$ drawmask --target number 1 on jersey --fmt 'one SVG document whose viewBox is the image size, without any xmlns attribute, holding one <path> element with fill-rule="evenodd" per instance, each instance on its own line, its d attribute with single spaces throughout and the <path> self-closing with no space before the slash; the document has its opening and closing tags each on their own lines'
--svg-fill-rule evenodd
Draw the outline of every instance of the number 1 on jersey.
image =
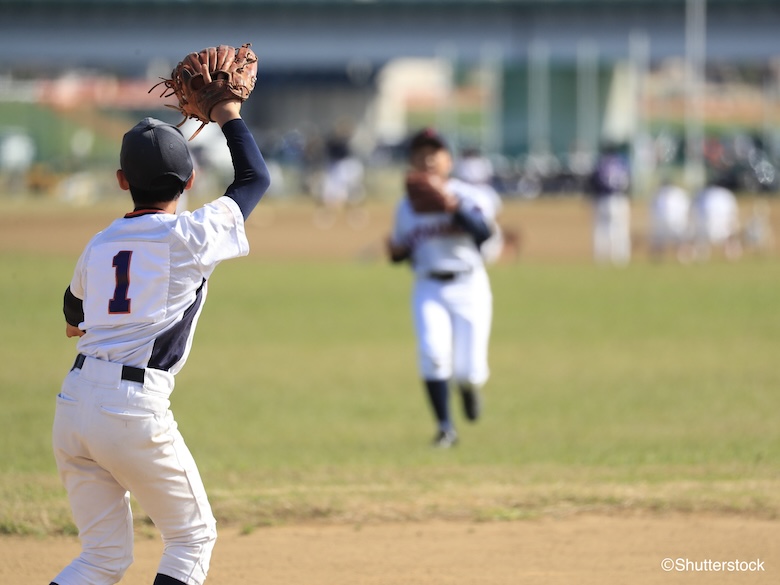
<svg viewBox="0 0 780 585">
<path fill-rule="evenodd" d="M 130 282 L 129 275 L 129 268 L 132 255 L 132 251 L 123 250 L 119 252 L 114 256 L 112 265 L 115 269 L 116 286 L 114 292 L 114 296 L 108 301 L 108 308 L 109 314 L 126 314 L 130 313 L 131 301 L 127 296 Z"/>
</svg>

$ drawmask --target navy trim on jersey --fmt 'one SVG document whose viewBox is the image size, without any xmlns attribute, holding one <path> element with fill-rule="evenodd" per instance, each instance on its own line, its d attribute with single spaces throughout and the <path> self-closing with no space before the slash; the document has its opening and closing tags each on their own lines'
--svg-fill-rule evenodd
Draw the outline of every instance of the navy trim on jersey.
<svg viewBox="0 0 780 585">
<path fill-rule="evenodd" d="M 492 234 L 492 230 L 479 210 L 465 210 L 460 206 L 453 214 L 453 223 L 469 233 L 478 247 L 488 239 Z"/>
<path fill-rule="evenodd" d="M 71 291 L 70 286 L 68 286 L 64 294 L 63 305 L 63 312 L 67 323 L 75 327 L 84 321 L 83 301 L 74 295 Z"/>
<path fill-rule="evenodd" d="M 143 216 L 145 215 L 165 213 L 166 212 L 160 209 L 150 208 L 138 208 L 133 211 L 126 214 L 124 216 L 125 219 Z"/>
<path fill-rule="evenodd" d="M 187 342 L 190 336 L 194 320 L 202 303 L 202 294 L 206 279 L 205 278 L 196 291 L 196 297 L 194 301 L 184 312 L 181 319 L 170 328 L 155 339 L 151 355 L 147 367 L 159 369 L 167 371 L 182 359 L 186 350 Z"/>
<path fill-rule="evenodd" d="M 234 169 L 234 181 L 226 190 L 225 195 L 235 200 L 241 210 L 245 220 L 259 202 L 270 185 L 270 175 L 262 155 L 251 133 L 242 118 L 237 118 L 225 123 L 222 128 L 232 157 Z"/>
</svg>

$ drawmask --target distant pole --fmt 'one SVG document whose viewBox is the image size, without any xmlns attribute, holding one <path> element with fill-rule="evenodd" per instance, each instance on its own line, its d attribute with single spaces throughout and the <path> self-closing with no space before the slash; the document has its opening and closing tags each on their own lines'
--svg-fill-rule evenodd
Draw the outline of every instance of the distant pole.
<svg viewBox="0 0 780 585">
<path fill-rule="evenodd" d="M 550 153 L 549 99 L 550 95 L 549 54 L 549 49 L 546 42 L 536 39 L 531 42 L 529 50 L 529 116 L 528 120 L 529 142 L 530 153 L 538 155 Z"/>
<path fill-rule="evenodd" d="M 648 189 L 653 170 L 654 162 L 648 155 L 650 147 L 643 107 L 645 84 L 649 67 L 650 49 L 650 41 L 645 31 L 631 31 L 629 38 L 629 50 L 631 63 L 633 92 L 634 113 L 633 130 L 631 144 L 631 158 L 632 192 L 635 197 L 646 193 Z"/>
<path fill-rule="evenodd" d="M 696 190 L 701 189 L 706 181 L 704 163 L 704 123 L 703 104 L 706 57 L 706 8 L 707 0 L 686 0 L 686 23 L 685 34 L 686 56 L 685 127 L 686 147 L 685 178 L 689 189 Z"/>
<path fill-rule="evenodd" d="M 599 113 L 598 68 L 598 47 L 596 42 L 592 40 L 583 40 L 577 44 L 577 68 L 576 81 L 577 85 L 576 108 L 577 115 L 576 122 L 576 130 L 577 150 L 594 161 L 599 147 L 600 133 Z"/>
<path fill-rule="evenodd" d="M 764 81 L 763 88 L 763 136 L 765 149 L 767 154 L 772 160 L 776 160 L 780 154 L 780 150 L 778 141 L 777 122 L 775 114 L 778 104 L 778 76 L 774 69 L 770 67 L 767 76 Z"/>
<path fill-rule="evenodd" d="M 500 45 L 494 43 L 485 43 L 481 48 L 482 92 L 484 96 L 482 118 L 482 138 L 483 148 L 486 153 L 500 153 L 503 149 L 503 56 Z"/>
<path fill-rule="evenodd" d="M 441 64 L 444 71 L 445 79 L 445 94 L 443 107 L 438 108 L 435 114 L 437 129 L 450 140 L 453 147 L 457 147 L 457 132 L 458 128 L 457 119 L 457 110 L 455 102 L 456 90 L 455 70 L 457 65 L 458 54 L 456 44 L 448 42 L 440 44 L 437 48 L 436 55 Z"/>
</svg>

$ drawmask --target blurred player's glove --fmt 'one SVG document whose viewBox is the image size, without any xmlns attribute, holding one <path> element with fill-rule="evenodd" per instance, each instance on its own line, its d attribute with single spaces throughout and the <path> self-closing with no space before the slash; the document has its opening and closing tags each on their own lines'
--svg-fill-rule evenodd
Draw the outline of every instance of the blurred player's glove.
<svg viewBox="0 0 780 585">
<path fill-rule="evenodd" d="M 457 204 L 457 199 L 452 195 L 446 192 L 443 182 L 439 177 L 422 171 L 411 171 L 406 174 L 405 183 L 407 196 L 413 209 L 417 213 L 437 213 L 453 211 Z"/>
<path fill-rule="evenodd" d="M 190 138 L 191 141 L 211 119 L 210 114 L 213 106 L 222 101 L 238 99 L 244 101 L 249 97 L 255 86 L 257 71 L 257 57 L 250 47 L 252 43 L 247 43 L 238 48 L 226 45 L 206 48 L 197 53 L 189 53 L 173 70 L 170 79 L 165 79 L 150 89 L 150 93 L 157 86 L 164 84 L 166 88 L 161 97 L 177 96 L 178 105 L 166 105 L 181 112 L 185 116 L 179 127 L 190 117 L 199 120 L 202 124 Z"/>
</svg>

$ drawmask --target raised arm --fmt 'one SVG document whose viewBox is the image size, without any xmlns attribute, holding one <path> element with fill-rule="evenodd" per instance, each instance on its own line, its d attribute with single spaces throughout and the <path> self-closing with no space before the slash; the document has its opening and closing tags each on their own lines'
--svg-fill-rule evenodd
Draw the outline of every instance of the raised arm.
<svg viewBox="0 0 780 585">
<path fill-rule="evenodd" d="M 240 115 L 241 103 L 238 99 L 219 103 L 212 109 L 211 116 L 220 126 L 226 138 L 234 166 L 234 181 L 226 190 L 225 195 L 235 200 L 239 207 L 245 219 L 250 215 L 270 185 L 270 177 L 268 169 L 254 138 Z"/>
</svg>

